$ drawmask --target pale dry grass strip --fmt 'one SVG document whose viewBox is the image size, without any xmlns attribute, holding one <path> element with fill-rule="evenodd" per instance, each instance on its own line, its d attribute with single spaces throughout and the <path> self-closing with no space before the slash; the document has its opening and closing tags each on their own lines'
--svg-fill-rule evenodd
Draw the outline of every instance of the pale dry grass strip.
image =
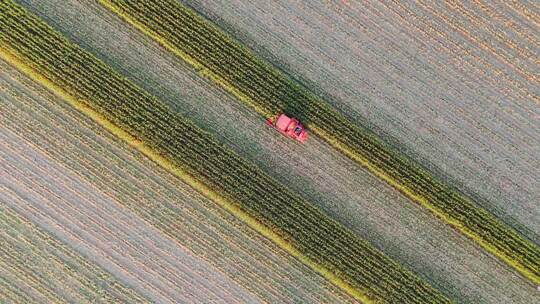
<svg viewBox="0 0 540 304">
<path fill-rule="evenodd" d="M 144 269 L 145 273 L 157 275 L 167 278 L 169 285 L 162 290 L 174 290 L 176 286 L 190 286 L 199 290 L 204 291 L 204 287 L 199 285 L 197 281 L 190 281 L 186 278 L 181 277 L 186 270 L 177 268 L 167 258 L 167 253 L 149 242 L 143 243 L 145 246 L 145 251 L 135 248 L 133 244 L 127 241 L 134 237 L 138 240 L 137 245 L 145 238 L 137 234 L 128 236 L 123 231 L 123 227 L 129 227 L 130 223 L 124 223 L 121 216 L 112 217 L 108 219 L 104 218 L 105 214 L 92 213 L 92 210 L 99 210 L 100 207 L 95 199 L 90 199 L 77 192 L 77 189 L 72 188 L 69 181 L 52 174 L 47 170 L 34 167 L 31 175 L 15 167 L 11 167 L 10 173 L 18 175 L 12 177 L 22 183 L 26 182 L 27 189 L 33 187 L 33 192 L 39 195 L 43 199 L 46 197 L 55 197 L 55 205 L 60 204 L 64 207 L 54 206 L 55 211 L 59 214 L 66 212 L 66 218 L 71 216 L 79 219 L 87 228 L 83 230 L 93 234 L 95 239 L 104 243 L 113 236 L 120 240 L 120 244 L 116 244 L 115 247 L 121 245 L 123 249 L 118 248 L 117 250 L 126 250 L 125 253 L 134 256 L 141 260 L 152 261 L 154 256 L 159 256 L 161 263 L 150 267 L 149 263 L 144 264 L 137 262 L 139 269 Z M 63 197 L 59 197 L 57 193 L 50 190 L 53 185 L 47 185 L 31 176 L 35 174 L 41 179 L 47 177 L 47 182 L 65 185 L 63 192 Z M 118 251 L 116 253 L 110 252 L 119 259 L 123 259 L 123 254 Z M 107 227 L 103 226 L 103 220 L 107 221 L 111 227 Z M 83 212 L 80 207 L 81 205 L 85 206 L 86 211 Z M 212 290 L 206 289 L 207 294 L 213 294 Z M 25 160 L 31 162 L 30 158 Z M 32 179 L 25 180 L 27 177 Z"/>
<path fill-rule="evenodd" d="M 393 1 L 393 4 L 387 4 L 383 2 L 387 9 L 394 12 L 404 23 L 414 28 L 419 32 L 439 42 L 441 47 L 445 48 L 452 54 L 455 61 L 455 66 L 459 67 L 460 65 L 465 64 L 470 67 L 474 67 L 474 71 L 495 83 L 498 83 L 502 77 L 507 83 L 512 84 L 514 88 L 518 90 L 522 98 L 526 98 L 535 101 L 535 103 L 540 104 L 540 97 L 526 89 L 521 83 L 510 77 L 503 71 L 495 67 L 480 56 L 474 54 L 455 41 L 446 33 L 433 24 L 431 20 L 424 18 L 419 18 L 415 12 L 401 3 Z M 508 95 L 511 91 L 501 91 L 504 95 Z M 469 60 L 457 59 L 458 58 L 473 58 L 473 61 Z M 457 52 L 449 48 L 451 45 Z M 509 87 L 507 90 L 511 90 Z"/>
</svg>

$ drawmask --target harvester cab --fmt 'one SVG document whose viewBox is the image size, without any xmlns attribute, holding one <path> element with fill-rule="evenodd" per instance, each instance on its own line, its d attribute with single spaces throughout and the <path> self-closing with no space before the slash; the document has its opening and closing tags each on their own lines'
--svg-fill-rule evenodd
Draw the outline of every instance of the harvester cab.
<svg viewBox="0 0 540 304">
<path fill-rule="evenodd" d="M 276 118 L 272 119 L 273 118 L 267 119 L 267 124 L 273 127 L 281 133 L 298 141 L 303 143 L 307 140 L 308 136 L 307 130 L 303 126 L 298 119 L 289 117 L 284 114 L 279 114 Z"/>
</svg>

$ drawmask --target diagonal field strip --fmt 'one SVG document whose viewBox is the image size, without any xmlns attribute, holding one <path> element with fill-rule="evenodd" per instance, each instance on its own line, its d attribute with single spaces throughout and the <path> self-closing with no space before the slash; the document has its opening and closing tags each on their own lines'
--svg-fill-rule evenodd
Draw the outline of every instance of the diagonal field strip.
<svg viewBox="0 0 540 304">
<path fill-rule="evenodd" d="M 91 55 L 65 40 L 44 23 L 11 1 L 2 1 L 0 5 L 1 41 L 5 44 L 0 55 L 34 79 L 57 93 L 74 106 L 141 151 L 157 163 L 184 180 L 274 242 L 325 277 L 361 300 L 368 300 L 407 303 L 429 302 L 442 303 L 450 302 L 443 295 L 351 233 L 249 163 L 244 161 L 227 148 L 217 143 L 207 134 L 182 117 L 173 115 L 166 106 L 115 72 Z"/>
<path fill-rule="evenodd" d="M 540 252 L 539 248 L 500 221 L 491 214 L 451 188 L 434 179 L 427 171 L 414 164 L 397 153 L 390 150 L 376 138 L 351 123 L 342 115 L 286 77 L 276 69 L 256 58 L 254 54 L 236 42 L 206 20 L 178 2 L 172 1 L 165 1 L 155 4 L 118 0 L 99 0 L 102 4 L 157 41 L 175 54 L 191 64 L 202 74 L 212 79 L 265 116 L 270 116 L 282 111 L 289 112 L 308 122 L 309 126 L 313 131 L 349 157 L 366 167 L 373 173 L 404 193 L 414 201 L 426 207 L 449 224 L 455 227 L 478 243 L 485 249 L 516 269 L 535 284 L 540 284 Z"/>
</svg>

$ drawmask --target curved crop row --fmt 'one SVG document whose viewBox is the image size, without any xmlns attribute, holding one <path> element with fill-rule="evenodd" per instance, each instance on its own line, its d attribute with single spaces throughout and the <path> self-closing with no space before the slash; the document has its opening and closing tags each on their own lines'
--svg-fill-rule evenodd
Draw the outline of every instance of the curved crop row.
<svg viewBox="0 0 540 304">
<path fill-rule="evenodd" d="M 158 1 L 108 0 L 99 0 L 102 4 L 112 10 L 198 69 L 201 73 L 213 79 L 225 88 L 266 116 L 272 116 L 281 112 L 286 112 L 300 118 L 316 133 L 335 147 L 408 196 L 428 209 L 513 267 L 536 284 L 540 284 L 540 249 L 513 229 L 457 191 L 437 180 L 427 171 L 386 146 L 378 139 L 367 131 L 352 123 L 330 106 L 276 69 L 255 56 L 252 52 L 228 36 L 220 29 L 190 9 L 174 0 Z"/>
<path fill-rule="evenodd" d="M 153 159 L 209 196 L 308 265 L 359 299 L 381 301 L 392 303 L 445 303 L 450 302 L 442 294 L 325 215 L 310 203 L 304 200 L 251 164 L 241 158 L 230 149 L 218 143 L 208 134 L 183 117 L 176 114 L 161 102 L 136 86 L 75 44 L 69 42 L 43 22 L 10 0 L 2 0 L 0 4 L 0 54 L 5 58 L 64 97 L 71 103 L 130 142 Z"/>
</svg>

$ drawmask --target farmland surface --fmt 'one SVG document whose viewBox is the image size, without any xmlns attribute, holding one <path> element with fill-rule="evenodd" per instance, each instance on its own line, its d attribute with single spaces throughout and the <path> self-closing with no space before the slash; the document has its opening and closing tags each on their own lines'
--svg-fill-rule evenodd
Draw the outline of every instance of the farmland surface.
<svg viewBox="0 0 540 304">
<path fill-rule="evenodd" d="M 176 0 L 165 0 L 155 3 L 126 0 L 100 0 L 99 2 L 130 24 L 161 44 L 169 51 L 189 63 L 203 75 L 213 80 L 240 100 L 253 107 L 265 118 L 284 111 L 298 117 L 307 123 L 313 134 L 327 141 L 335 148 L 368 169 L 374 174 L 405 194 L 413 201 L 431 210 L 435 215 L 474 240 L 486 250 L 513 267 L 537 285 L 540 285 L 540 249 L 480 206 L 473 203 L 470 199 L 443 183 L 428 172 L 396 151 L 388 147 L 362 126 L 356 125 L 329 104 L 304 88 L 281 72 L 260 59 L 255 54 L 226 34 L 219 28 Z M 284 211 L 291 204 L 278 207 Z M 300 209 L 310 209 L 307 204 Z"/>
<path fill-rule="evenodd" d="M 75 108 L 93 119 L 108 130 L 134 147 L 155 162 L 196 189 L 305 264 L 356 298 L 369 303 L 373 300 L 395 303 L 450 303 L 449 299 L 420 278 L 329 217 L 316 207 L 217 140 L 209 133 L 196 126 L 190 119 L 174 111 L 162 101 L 147 92 L 78 45 L 68 40 L 38 17 L 30 13 L 11 0 L 0 2 L 0 38 L 3 44 L 0 55 L 19 69 L 60 96 Z"/>
<path fill-rule="evenodd" d="M 93 263 L 82 257 L 76 251 L 62 243 L 30 222 L 27 218 L 22 217 L 6 205 L 5 197 L 1 196 L 0 202 L 0 303 L 28 303 L 33 302 L 50 303 L 54 302 L 91 303 L 115 303 L 119 302 L 140 303 L 149 303 L 146 299 L 121 283 L 114 277 Z"/>
<path fill-rule="evenodd" d="M 538 89 L 540 31 L 538 24 L 538 7 L 531 1 L 521 4 L 511 1 L 474 1 L 463 6 L 452 1 L 442 1 L 432 4 L 421 1 L 382 2 L 336 1 L 221 1 L 187 0 L 183 2 L 192 6 L 308 87 L 318 93 L 358 124 L 367 125 L 387 141 L 469 196 L 535 242 L 540 245 L 540 169 L 540 115 Z"/>
<path fill-rule="evenodd" d="M 454 297 L 472 301 L 479 300 L 496 303 L 502 298 L 512 301 L 526 303 L 534 298 L 534 289 L 505 266 L 482 252 L 469 241 L 431 217 L 420 208 L 407 202 L 405 198 L 316 139 L 305 148 L 300 148 L 293 143 L 284 143 L 279 137 L 264 126 L 261 118 L 200 78 L 188 67 L 174 58 L 91 2 L 59 1 L 22 1 L 56 28 L 122 72 L 151 93 L 169 102 L 179 111 L 192 117 L 202 126 L 228 143 L 238 152 L 255 162 L 276 177 L 311 200 L 318 203 L 320 207 L 391 256 L 408 266 Z"/>
<path fill-rule="evenodd" d="M 195 302 L 199 301 L 232 302 L 321 302 L 352 303 L 352 299 L 291 257 L 204 198 L 110 135 L 86 117 L 67 106 L 64 102 L 33 83 L 2 61 L 0 83 L 2 103 L 0 141 L 0 164 L 2 201 L 84 255 L 151 300 L 161 302 Z"/>
</svg>

